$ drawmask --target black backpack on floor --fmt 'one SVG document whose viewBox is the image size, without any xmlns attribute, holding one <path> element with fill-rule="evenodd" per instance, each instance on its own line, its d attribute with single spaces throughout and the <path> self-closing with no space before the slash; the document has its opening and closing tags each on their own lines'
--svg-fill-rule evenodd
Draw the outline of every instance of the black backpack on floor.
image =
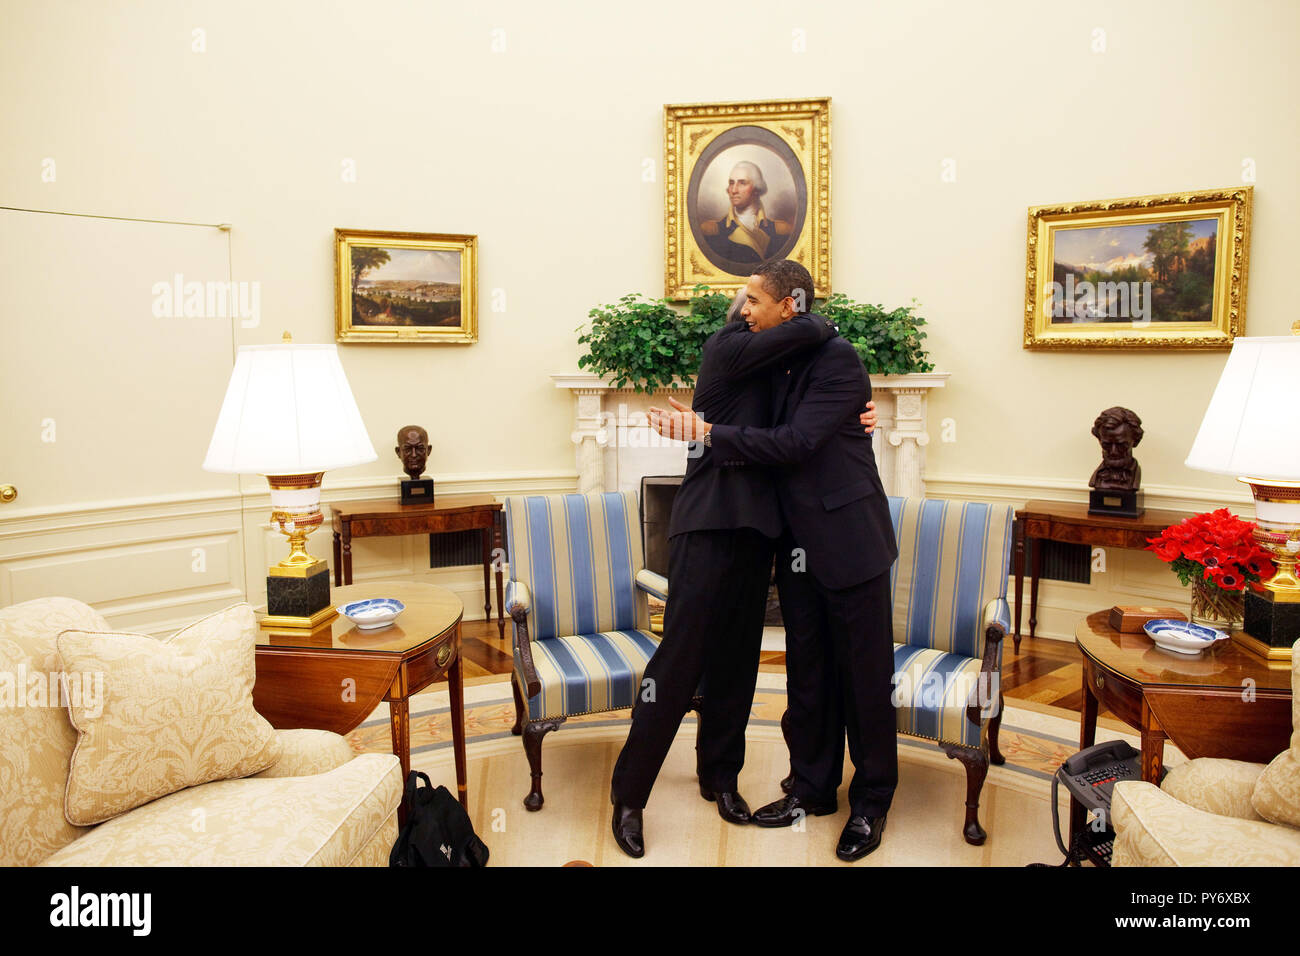
<svg viewBox="0 0 1300 956">
<path fill-rule="evenodd" d="M 475 833 L 468 814 L 456 798 L 443 786 L 433 788 L 427 774 L 413 770 L 406 781 L 405 792 L 406 820 L 390 853 L 389 864 L 393 867 L 423 867 L 442 866 L 481 867 L 487 864 L 489 850 Z M 417 786 L 422 779 L 423 787 Z"/>
</svg>

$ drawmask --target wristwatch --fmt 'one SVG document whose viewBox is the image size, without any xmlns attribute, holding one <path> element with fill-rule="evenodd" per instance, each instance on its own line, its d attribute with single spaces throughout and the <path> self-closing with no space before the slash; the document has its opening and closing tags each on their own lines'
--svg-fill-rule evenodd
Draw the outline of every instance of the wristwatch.
<svg viewBox="0 0 1300 956">
<path fill-rule="evenodd" d="M 704 447 L 708 448 L 712 448 L 711 430 L 704 434 L 701 440 Z"/>
</svg>

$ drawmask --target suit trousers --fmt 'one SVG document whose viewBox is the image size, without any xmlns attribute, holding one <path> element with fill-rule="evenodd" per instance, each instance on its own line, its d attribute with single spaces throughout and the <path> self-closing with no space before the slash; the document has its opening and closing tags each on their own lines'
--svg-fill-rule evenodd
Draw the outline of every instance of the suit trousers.
<svg viewBox="0 0 1300 956">
<path fill-rule="evenodd" d="M 847 589 L 828 589 L 791 557 L 796 542 L 786 533 L 776 547 L 776 579 L 786 631 L 787 702 L 789 717 L 789 743 L 795 795 L 813 804 L 834 805 L 842 776 L 845 737 L 854 769 L 848 795 L 853 815 L 881 816 L 889 809 L 898 780 L 896 713 L 892 702 L 894 665 L 889 571 Z"/>
<path fill-rule="evenodd" d="M 673 740 L 697 690 L 703 697 L 697 747 L 697 770 L 701 787 L 715 791 L 734 791 L 744 759 L 745 731 L 753 704 L 773 551 L 773 540 L 753 529 L 684 532 L 669 541 L 669 588 L 662 641 L 648 663 L 632 717 L 632 725 L 613 772 L 612 793 L 625 807 L 644 808 Z"/>
</svg>

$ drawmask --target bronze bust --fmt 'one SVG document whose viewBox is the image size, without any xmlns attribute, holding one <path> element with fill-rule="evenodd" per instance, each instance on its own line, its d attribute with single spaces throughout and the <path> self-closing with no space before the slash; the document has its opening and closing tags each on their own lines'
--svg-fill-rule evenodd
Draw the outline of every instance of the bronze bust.
<svg viewBox="0 0 1300 956">
<path fill-rule="evenodd" d="M 405 473 L 413 480 L 419 479 L 424 472 L 429 450 L 427 431 L 422 427 L 417 425 L 403 426 L 397 434 L 397 446 L 394 451 L 402 462 Z"/>
<path fill-rule="evenodd" d="M 1137 461 L 1133 458 L 1132 449 L 1139 444 L 1143 436 L 1140 418 L 1129 409 L 1117 406 L 1106 409 L 1095 420 L 1091 433 L 1101 444 L 1103 459 L 1089 480 L 1089 487 L 1101 491 L 1135 491 L 1140 488 L 1141 470 Z"/>
</svg>

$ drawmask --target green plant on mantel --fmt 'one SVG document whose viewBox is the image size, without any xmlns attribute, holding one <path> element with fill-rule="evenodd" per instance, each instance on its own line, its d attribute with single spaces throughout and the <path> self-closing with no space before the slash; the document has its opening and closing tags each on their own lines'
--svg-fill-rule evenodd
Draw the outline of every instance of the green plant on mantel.
<svg viewBox="0 0 1300 956">
<path fill-rule="evenodd" d="M 577 341 L 588 349 L 578 362 L 579 367 L 610 378 L 617 389 L 632 385 L 637 392 L 680 385 L 692 387 L 704 341 L 724 324 L 732 297 L 697 286 L 684 315 L 670 299 L 650 300 L 636 294 L 625 295 L 614 304 L 598 306 L 589 311 L 590 327 Z"/>
<path fill-rule="evenodd" d="M 633 387 L 638 392 L 677 386 L 692 387 L 704 342 L 725 323 L 733 296 L 697 285 L 683 313 L 672 299 L 648 299 L 637 294 L 627 294 L 612 304 L 598 306 L 589 311 L 590 325 L 577 341 L 588 349 L 578 360 L 579 368 L 610 378 L 615 388 Z M 870 374 L 902 374 L 933 370 L 921 342 L 926 334 L 918 328 L 926 321 L 916 314 L 916 304 L 886 312 L 882 307 L 859 304 L 838 292 L 813 307 L 814 311 L 835 323 L 841 334 L 854 345 Z"/>
<path fill-rule="evenodd" d="M 928 355 L 922 343 L 927 334 L 919 328 L 927 322 L 915 312 L 920 306 L 913 298 L 913 304 L 887 312 L 880 306 L 857 303 L 841 293 L 834 293 L 813 310 L 837 325 L 839 333 L 853 344 L 870 374 L 895 375 L 933 371 L 934 365 L 928 361 Z"/>
</svg>

